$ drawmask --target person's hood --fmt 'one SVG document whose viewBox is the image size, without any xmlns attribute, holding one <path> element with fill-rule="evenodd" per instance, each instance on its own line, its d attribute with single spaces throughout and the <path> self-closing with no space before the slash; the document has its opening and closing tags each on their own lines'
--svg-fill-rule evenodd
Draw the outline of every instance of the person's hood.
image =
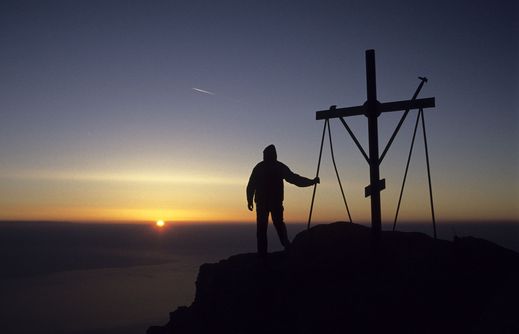
<svg viewBox="0 0 519 334">
<path fill-rule="evenodd" d="M 268 146 L 263 150 L 263 160 L 266 161 L 276 161 L 277 159 L 277 154 L 275 146 L 272 144 Z"/>
</svg>

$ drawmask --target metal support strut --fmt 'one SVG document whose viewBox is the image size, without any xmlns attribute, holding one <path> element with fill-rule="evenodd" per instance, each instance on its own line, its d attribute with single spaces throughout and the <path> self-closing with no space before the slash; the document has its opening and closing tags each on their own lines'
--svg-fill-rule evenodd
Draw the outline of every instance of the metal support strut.
<svg viewBox="0 0 519 334">
<path fill-rule="evenodd" d="M 344 192 L 342 184 L 337 167 L 335 160 L 332 141 L 331 128 L 329 124 L 328 125 L 328 130 L 329 140 L 330 146 L 331 156 L 338 182 L 342 196 L 350 223 L 352 223 L 352 220 L 350 212 Z"/>
<path fill-rule="evenodd" d="M 412 155 L 417 130 L 420 119 L 421 119 L 425 150 L 427 169 L 430 202 L 432 218 L 433 226 L 433 231 L 434 239 L 437 239 L 436 222 L 435 217 L 431 178 L 429 157 L 425 125 L 424 114 L 421 108 L 418 113 L 414 128 L 410 149 L 405 169 L 403 180 L 398 202 L 393 225 L 393 231 L 395 231 L 402 198 L 405 185 L 410 162 Z"/>
<path fill-rule="evenodd" d="M 329 139 L 331 156 L 341 193 L 346 209 L 350 224 L 352 220 L 349 208 L 344 192 L 342 184 L 335 160 L 330 124 L 328 119 L 326 119 L 325 122 L 322 137 L 320 148 L 316 177 L 319 176 L 321 160 L 325 134 L 328 128 L 328 135 Z M 307 226 L 308 230 L 310 227 L 312 216 L 317 184 L 314 185 L 314 186 L 309 215 Z"/>
<path fill-rule="evenodd" d="M 322 153 L 325 135 L 329 120 L 326 120 L 324 124 L 321 143 L 320 148 L 316 175 L 317 178 L 319 176 Z M 310 227 L 312 216 L 315 197 L 317 187 L 317 183 L 314 185 L 311 203 L 308 220 L 307 225 L 307 229 L 311 228 Z"/>
</svg>

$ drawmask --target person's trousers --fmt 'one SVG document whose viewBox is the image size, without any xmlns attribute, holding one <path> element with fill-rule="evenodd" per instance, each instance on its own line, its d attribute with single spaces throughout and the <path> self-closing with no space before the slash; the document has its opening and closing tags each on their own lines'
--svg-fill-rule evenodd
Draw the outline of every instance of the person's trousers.
<svg viewBox="0 0 519 334">
<path fill-rule="evenodd" d="M 286 249 L 290 244 L 288 237 L 286 226 L 283 219 L 283 208 L 282 203 L 274 205 L 263 205 L 256 203 L 257 223 L 257 244 L 258 254 L 263 255 L 267 254 L 268 241 L 267 240 L 267 233 L 269 214 L 271 215 L 274 227 L 275 227 L 281 243 Z"/>
</svg>

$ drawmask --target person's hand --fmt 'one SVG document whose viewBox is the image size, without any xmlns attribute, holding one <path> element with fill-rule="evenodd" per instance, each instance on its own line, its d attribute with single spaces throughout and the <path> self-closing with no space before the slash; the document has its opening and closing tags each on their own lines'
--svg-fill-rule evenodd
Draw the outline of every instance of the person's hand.
<svg viewBox="0 0 519 334">
<path fill-rule="evenodd" d="M 320 178 L 319 177 L 315 177 L 313 181 L 314 181 L 314 184 L 319 184 L 320 182 Z"/>
<path fill-rule="evenodd" d="M 248 207 L 249 211 L 253 211 L 253 204 L 252 203 L 248 203 Z"/>
</svg>

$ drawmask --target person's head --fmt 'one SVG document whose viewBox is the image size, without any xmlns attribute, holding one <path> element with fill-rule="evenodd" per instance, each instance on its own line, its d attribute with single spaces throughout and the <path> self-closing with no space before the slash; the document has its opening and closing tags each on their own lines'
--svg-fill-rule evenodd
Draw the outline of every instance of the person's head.
<svg viewBox="0 0 519 334">
<path fill-rule="evenodd" d="M 276 161 L 277 159 L 277 154 L 275 146 L 272 144 L 268 146 L 263 150 L 263 160 L 266 161 Z"/>
</svg>

